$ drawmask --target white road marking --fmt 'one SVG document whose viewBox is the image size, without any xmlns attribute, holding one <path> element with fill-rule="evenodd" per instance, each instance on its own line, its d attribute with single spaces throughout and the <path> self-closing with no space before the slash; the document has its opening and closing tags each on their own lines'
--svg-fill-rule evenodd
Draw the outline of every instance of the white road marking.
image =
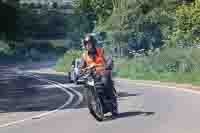
<svg viewBox="0 0 200 133">
<path fill-rule="evenodd" d="M 66 103 L 55 110 L 44 113 L 40 115 L 38 115 L 35 117 L 33 117 L 33 119 L 37 119 L 41 117 L 43 117 L 50 114 L 54 113 L 62 109 L 66 106 L 70 104 L 73 100 L 74 96 L 71 92 L 66 90 L 66 88 L 60 85 L 61 84 L 57 82 L 57 83 L 53 81 L 45 79 L 43 79 L 35 75 L 30 75 L 26 74 L 26 76 L 34 78 L 40 81 L 43 81 L 53 85 L 57 87 L 58 88 L 63 89 L 61 90 L 70 95 L 70 97 L 68 101 Z"/>
<path fill-rule="evenodd" d="M 74 97 L 72 93 L 68 91 L 63 87 L 53 83 L 53 82 L 48 81 L 44 79 L 39 78 L 35 78 L 34 76 L 35 79 L 49 83 L 55 85 L 55 87 L 62 89 L 65 93 L 69 94 L 69 96 L 70 96 L 68 101 L 64 104 L 56 109 L 55 110 L 40 114 L 41 115 L 38 115 L 30 117 L 20 120 L 15 121 L 8 123 L 0 125 L 0 128 L 6 127 L 22 123 L 33 119 L 37 119 L 51 114 L 56 112 L 68 105 L 72 102 L 73 98 Z M 31 77 L 33 78 L 33 76 L 26 75 L 27 77 Z M 70 111 L 69 109 L 68 111 Z"/>
<path fill-rule="evenodd" d="M 46 81 L 52 83 L 52 84 L 56 84 L 60 86 L 62 86 L 62 88 L 66 88 L 74 92 L 78 97 L 79 98 L 73 106 L 75 107 L 76 106 L 80 104 L 83 100 L 83 95 L 79 92 L 75 90 L 70 87 L 66 87 L 66 85 L 64 85 L 58 82 L 46 79 L 45 78 Z M 36 75 L 31 75 L 36 78 L 41 79 L 40 77 Z M 65 91 L 67 90 L 62 90 Z"/>
<path fill-rule="evenodd" d="M 78 97 L 79 98 L 73 106 L 75 107 L 80 104 L 83 100 L 83 95 L 79 92 L 75 90 L 70 87 L 68 87 L 66 88 L 74 92 Z M 65 89 L 66 85 L 60 84 L 60 83 L 55 81 L 51 81 L 51 82 L 59 85 L 60 86 L 64 87 Z"/>
<path fill-rule="evenodd" d="M 134 83 L 137 85 L 144 85 L 152 87 L 166 88 L 173 89 L 175 89 L 181 91 L 188 92 L 196 94 L 200 94 L 200 91 L 197 91 L 193 90 L 180 87 L 169 86 L 165 85 L 159 85 L 151 84 L 147 83 L 149 84 L 143 83 Z"/>
<path fill-rule="evenodd" d="M 158 84 L 144 83 L 137 83 L 137 81 L 130 80 L 126 80 L 126 81 L 130 81 L 130 82 L 135 84 L 138 85 L 146 86 L 151 87 L 165 88 L 174 89 L 181 91 L 187 92 L 195 94 L 200 94 L 200 91 L 189 89 L 181 87 L 171 86 Z M 119 82 L 120 84 L 120 81 L 116 81 Z"/>
</svg>

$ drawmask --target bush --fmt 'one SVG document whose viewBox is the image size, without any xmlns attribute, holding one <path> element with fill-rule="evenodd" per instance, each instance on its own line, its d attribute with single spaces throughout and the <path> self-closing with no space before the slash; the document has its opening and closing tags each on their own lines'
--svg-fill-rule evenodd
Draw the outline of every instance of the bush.
<svg viewBox="0 0 200 133">
<path fill-rule="evenodd" d="M 200 79 L 198 75 L 200 74 L 200 49 L 167 49 L 158 54 L 151 57 L 140 57 L 133 59 L 126 59 L 128 58 L 120 59 L 116 58 L 115 63 L 114 76 L 133 79 L 136 80 L 140 79 L 141 80 L 158 80 L 165 81 L 186 82 L 193 83 L 195 84 L 200 83 Z"/>
<path fill-rule="evenodd" d="M 69 50 L 71 51 L 67 51 L 62 58 L 60 58 L 56 64 L 55 69 L 57 71 L 65 72 L 70 70 L 71 66 L 72 60 L 76 58 L 80 58 L 82 52 L 79 50 Z"/>
<path fill-rule="evenodd" d="M 195 0 L 193 3 L 189 4 L 184 4 L 177 6 L 176 11 L 176 20 L 175 31 L 172 33 L 171 38 L 171 45 L 175 47 L 178 43 L 178 45 L 182 45 L 184 47 L 190 47 L 194 45 L 199 45 L 200 43 L 199 31 L 200 29 L 200 2 L 199 0 Z"/>
</svg>

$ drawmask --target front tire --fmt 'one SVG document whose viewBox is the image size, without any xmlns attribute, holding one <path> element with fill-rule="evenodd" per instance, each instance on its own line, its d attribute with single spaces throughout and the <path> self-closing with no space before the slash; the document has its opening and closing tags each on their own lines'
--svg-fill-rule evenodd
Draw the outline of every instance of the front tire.
<svg viewBox="0 0 200 133">
<path fill-rule="evenodd" d="M 94 94 L 90 89 L 88 92 L 88 108 L 90 112 L 95 119 L 99 121 L 103 121 L 104 119 L 103 105 L 102 102 L 101 98 L 97 95 L 99 94 Z"/>
</svg>

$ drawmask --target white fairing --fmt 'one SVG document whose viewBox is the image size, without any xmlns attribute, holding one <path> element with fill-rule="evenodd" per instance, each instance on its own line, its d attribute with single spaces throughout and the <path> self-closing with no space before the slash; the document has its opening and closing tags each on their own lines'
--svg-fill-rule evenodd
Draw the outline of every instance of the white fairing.
<svg viewBox="0 0 200 133">
<path fill-rule="evenodd" d="M 78 75 L 79 73 L 79 69 L 78 68 L 74 68 L 75 73 Z"/>
<path fill-rule="evenodd" d="M 87 84 L 91 86 L 94 86 L 95 85 L 94 80 L 91 80 L 90 82 L 89 80 Z"/>
</svg>

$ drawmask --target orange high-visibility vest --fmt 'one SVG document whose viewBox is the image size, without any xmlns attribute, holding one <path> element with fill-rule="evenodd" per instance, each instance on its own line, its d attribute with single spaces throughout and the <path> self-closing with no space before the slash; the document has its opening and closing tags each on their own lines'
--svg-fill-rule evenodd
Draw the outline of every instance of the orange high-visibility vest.
<svg viewBox="0 0 200 133">
<path fill-rule="evenodd" d="M 87 66 L 92 65 L 102 65 L 102 67 L 98 67 L 96 68 L 97 72 L 99 72 L 103 70 L 105 70 L 105 66 L 104 68 L 105 64 L 104 53 L 102 48 L 96 48 L 96 57 L 94 61 L 90 56 L 89 56 L 87 52 L 83 54 L 83 58 L 86 63 Z"/>
</svg>

